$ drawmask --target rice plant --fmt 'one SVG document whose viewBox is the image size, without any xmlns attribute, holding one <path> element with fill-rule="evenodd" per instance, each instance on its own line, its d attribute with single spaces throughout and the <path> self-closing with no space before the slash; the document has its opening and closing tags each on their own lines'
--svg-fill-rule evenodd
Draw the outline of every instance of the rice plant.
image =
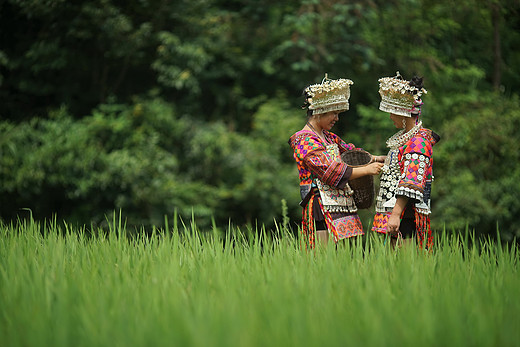
<svg viewBox="0 0 520 347">
<path fill-rule="evenodd" d="M 0 346 L 363 346 L 518 346 L 520 342 L 518 251 L 516 246 L 503 246 L 490 240 L 471 243 L 471 236 L 440 233 L 434 249 L 428 252 L 418 251 L 414 246 L 392 250 L 384 239 L 371 234 L 364 242 L 354 242 L 308 250 L 282 225 L 274 234 L 260 228 L 242 230 L 232 226 L 225 230 L 200 231 L 194 224 L 186 225 L 174 221 L 173 226 L 129 235 L 122 219 L 114 217 L 107 230 L 89 230 L 55 222 L 38 223 L 32 220 L 0 225 Z"/>
</svg>

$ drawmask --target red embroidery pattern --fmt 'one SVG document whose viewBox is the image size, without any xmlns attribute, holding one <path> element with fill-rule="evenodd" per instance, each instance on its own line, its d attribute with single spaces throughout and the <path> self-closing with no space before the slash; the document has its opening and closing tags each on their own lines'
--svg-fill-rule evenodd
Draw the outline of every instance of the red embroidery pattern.
<svg viewBox="0 0 520 347">
<path fill-rule="evenodd" d="M 364 234 L 362 224 L 359 217 L 356 213 L 355 215 L 350 215 L 342 217 L 332 221 L 333 227 L 336 231 L 338 240 L 341 240 L 347 238 Z"/>
<path fill-rule="evenodd" d="M 391 211 L 387 211 L 389 212 L 381 213 L 376 213 L 374 219 L 373 225 L 371 230 L 377 232 L 382 233 L 386 233 L 386 228 L 389 217 L 391 213 Z"/>
</svg>

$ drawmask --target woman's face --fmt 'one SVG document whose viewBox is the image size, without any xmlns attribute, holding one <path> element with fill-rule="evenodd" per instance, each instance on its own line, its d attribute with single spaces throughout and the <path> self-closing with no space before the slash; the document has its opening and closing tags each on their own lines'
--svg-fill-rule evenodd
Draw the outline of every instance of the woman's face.
<svg viewBox="0 0 520 347">
<path fill-rule="evenodd" d="M 333 111 L 322 114 L 320 118 L 318 115 L 318 124 L 321 128 L 325 130 L 330 131 L 331 129 L 334 125 L 339 119 L 339 111 Z"/>
<path fill-rule="evenodd" d="M 395 127 L 399 129 L 402 129 L 403 127 L 403 120 L 404 118 L 405 117 L 394 114 L 390 114 L 390 118 L 393 122 Z"/>
</svg>

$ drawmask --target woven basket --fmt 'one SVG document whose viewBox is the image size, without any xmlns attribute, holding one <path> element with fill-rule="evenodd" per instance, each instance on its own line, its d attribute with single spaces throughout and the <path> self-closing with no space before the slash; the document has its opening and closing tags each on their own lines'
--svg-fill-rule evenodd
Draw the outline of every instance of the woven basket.
<svg viewBox="0 0 520 347">
<path fill-rule="evenodd" d="M 371 207 L 374 201 L 375 190 L 374 187 L 374 180 L 372 175 L 367 175 L 355 179 L 349 180 L 348 184 L 354 190 L 354 200 L 358 209 L 367 209 Z M 354 168 L 364 166 L 370 163 L 372 156 L 367 152 L 363 150 L 351 150 L 341 153 L 341 159 L 350 166 Z"/>
</svg>

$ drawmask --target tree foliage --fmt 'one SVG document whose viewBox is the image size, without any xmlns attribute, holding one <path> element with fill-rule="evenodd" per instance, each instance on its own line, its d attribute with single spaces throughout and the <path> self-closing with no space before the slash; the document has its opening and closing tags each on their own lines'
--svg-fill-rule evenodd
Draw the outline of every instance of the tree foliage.
<svg viewBox="0 0 520 347">
<path fill-rule="evenodd" d="M 294 167 L 284 157 L 291 155 L 288 146 L 281 144 L 273 146 L 265 139 L 280 135 L 287 139 L 298 118 L 283 101 L 264 105 L 254 117 L 255 128 L 249 136 L 231 131 L 222 121 L 206 124 L 189 118 L 176 116 L 170 105 L 159 99 L 138 100 L 132 105 L 102 104 L 89 116 L 77 121 L 64 108 L 52 113 L 49 119 L 35 118 L 29 122 L 18 123 L 2 122 L 1 132 L 7 134 L 0 143 L 1 158 L 2 212 L 5 217 L 15 217 L 22 208 L 32 210 L 37 217 L 42 218 L 56 213 L 83 223 L 101 223 L 115 210 L 123 210 L 132 225 L 160 225 L 164 220 L 164 216 L 178 213 L 188 221 L 195 215 L 199 226 L 209 226 L 213 216 L 219 224 L 227 224 L 232 217 L 234 223 L 253 223 L 258 219 L 268 225 L 272 224 L 274 218 L 280 218 L 282 198 L 297 199 L 298 191 L 292 188 L 298 184 Z"/>
</svg>

